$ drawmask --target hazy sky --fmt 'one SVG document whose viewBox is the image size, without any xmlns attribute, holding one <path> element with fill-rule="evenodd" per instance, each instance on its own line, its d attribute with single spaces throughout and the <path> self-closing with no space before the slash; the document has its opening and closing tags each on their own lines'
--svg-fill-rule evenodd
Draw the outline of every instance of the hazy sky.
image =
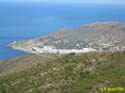
<svg viewBox="0 0 125 93">
<path fill-rule="evenodd" d="M 0 0 L 0 2 L 41 2 L 54 3 L 90 3 L 103 4 L 125 4 L 125 0 Z"/>
</svg>

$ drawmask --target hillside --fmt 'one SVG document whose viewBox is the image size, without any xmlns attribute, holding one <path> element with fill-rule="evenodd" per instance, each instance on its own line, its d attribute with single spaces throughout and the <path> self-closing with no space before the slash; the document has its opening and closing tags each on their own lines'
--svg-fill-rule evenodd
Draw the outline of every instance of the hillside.
<svg viewBox="0 0 125 93">
<path fill-rule="evenodd" d="M 0 93 L 102 93 L 99 89 L 99 88 L 108 87 L 125 87 L 125 60 L 125 52 L 115 51 L 117 52 L 93 52 L 82 54 L 77 54 L 71 53 L 73 54 L 62 55 L 59 57 L 50 62 L 43 64 L 38 64 L 34 66 L 31 68 L 8 75 L 0 77 Z M 35 55 L 30 61 L 34 60 L 34 64 L 37 60 L 41 60 L 39 59 Z M 23 58 L 17 58 L 16 61 L 17 63 L 21 61 L 22 59 L 25 63 L 28 60 L 23 60 Z M 124 91 L 115 91 L 117 92 L 112 92 L 115 93 L 124 93 Z M 29 63 L 32 56 L 29 56 L 28 61 Z M 105 90 L 103 93 L 107 93 Z"/>
<path fill-rule="evenodd" d="M 14 42 L 9 45 L 12 48 L 20 50 L 31 53 L 52 53 L 67 54 L 73 52 L 78 53 L 82 53 L 86 52 L 86 47 L 90 52 L 91 50 L 96 51 L 104 51 L 111 50 L 109 51 L 121 50 L 125 50 L 125 24 L 117 22 L 98 22 L 96 23 L 88 24 L 77 28 L 73 30 L 67 30 L 63 29 L 59 31 L 51 33 L 49 35 L 39 38 L 28 40 L 18 42 Z M 68 49 L 70 51 L 72 51 L 67 53 Z M 73 50 L 74 49 L 76 50 Z"/>
<path fill-rule="evenodd" d="M 20 57 L 19 57 L 7 60 L 0 62 L 0 76 L 6 75 L 9 74 L 18 72 L 26 69 L 30 68 L 39 64 L 45 64 L 59 57 L 59 55 L 44 54 L 38 54 L 40 55 L 36 54 L 38 55 L 34 54 L 31 54 L 26 56 Z"/>
<path fill-rule="evenodd" d="M 59 39 L 63 39 L 76 40 L 82 40 L 87 41 L 100 42 L 98 41 L 103 42 L 105 42 L 120 41 L 125 39 L 125 24 L 117 22 L 98 22 L 94 23 L 82 26 L 75 29 L 71 31 L 66 30 L 62 30 L 49 34 L 48 36 Z"/>
</svg>

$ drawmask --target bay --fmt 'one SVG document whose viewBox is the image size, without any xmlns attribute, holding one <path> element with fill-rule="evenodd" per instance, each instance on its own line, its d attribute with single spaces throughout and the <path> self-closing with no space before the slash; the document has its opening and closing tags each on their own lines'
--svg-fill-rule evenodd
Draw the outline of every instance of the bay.
<svg viewBox="0 0 125 93">
<path fill-rule="evenodd" d="M 60 29 L 73 29 L 82 25 L 91 23 L 95 22 L 108 21 L 114 21 L 125 22 L 125 14 L 124 9 L 125 11 L 125 6 L 119 5 L 95 5 L 87 4 L 89 5 L 79 4 L 48 4 L 44 3 L 38 4 L 37 3 L 35 4 L 29 3 L 31 4 L 25 3 L 0 3 L 0 60 L 4 60 L 20 56 L 27 55 L 27 53 L 21 51 L 15 50 L 12 49 L 8 47 L 8 44 L 14 41 L 18 41 L 28 39 L 37 38 L 46 35 L 51 32 L 57 31 Z"/>
</svg>

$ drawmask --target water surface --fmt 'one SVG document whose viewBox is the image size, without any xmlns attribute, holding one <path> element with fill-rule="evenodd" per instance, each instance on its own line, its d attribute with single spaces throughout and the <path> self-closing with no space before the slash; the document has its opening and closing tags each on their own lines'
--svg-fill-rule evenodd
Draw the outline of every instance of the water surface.
<svg viewBox="0 0 125 93">
<path fill-rule="evenodd" d="M 29 4 L 5 3 L 1 3 L 0 6 L 0 60 L 3 60 L 20 56 L 28 54 L 20 51 L 14 50 L 6 46 L 11 42 L 38 37 L 45 35 L 46 35 L 51 32 L 66 28 L 68 29 L 72 29 L 81 25 L 86 24 L 87 24 L 99 21 L 116 21 L 125 22 L 125 14 L 124 9 L 125 11 L 125 6 L 113 5 L 92 5 L 68 4 Z"/>
</svg>

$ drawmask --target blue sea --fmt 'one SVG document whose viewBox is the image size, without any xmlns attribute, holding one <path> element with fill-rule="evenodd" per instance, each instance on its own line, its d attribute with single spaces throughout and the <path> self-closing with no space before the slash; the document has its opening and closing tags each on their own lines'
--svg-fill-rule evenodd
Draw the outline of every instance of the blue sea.
<svg viewBox="0 0 125 93">
<path fill-rule="evenodd" d="M 16 57 L 20 56 L 27 55 L 27 53 L 20 51 L 14 50 L 8 47 L 8 45 L 10 42 L 17 41 L 39 37 L 46 35 L 51 32 L 56 31 L 57 31 L 60 29 L 72 29 L 78 27 L 82 25 L 100 21 L 116 21 L 125 22 L 125 6 L 119 5 L 105 5 L 77 4 L 47 4 L 43 3 L 39 4 L 35 3 L 36 4 L 29 3 L 31 4 L 25 3 L 0 3 L 0 60 L 5 60 Z"/>
</svg>

